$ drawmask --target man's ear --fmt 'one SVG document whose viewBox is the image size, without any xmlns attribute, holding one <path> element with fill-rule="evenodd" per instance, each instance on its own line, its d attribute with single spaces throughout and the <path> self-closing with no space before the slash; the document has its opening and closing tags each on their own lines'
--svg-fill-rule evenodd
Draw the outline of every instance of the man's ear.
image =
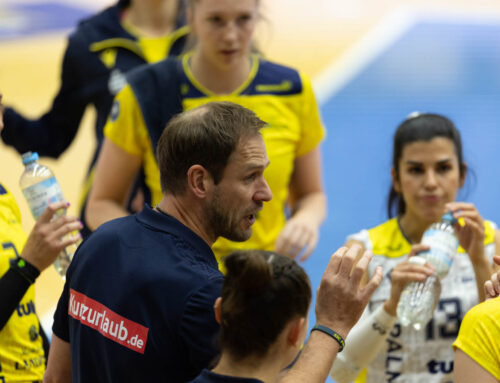
<svg viewBox="0 0 500 383">
<path fill-rule="evenodd" d="M 297 342 L 301 341 L 301 335 L 305 322 L 305 318 L 302 317 L 292 320 L 286 328 L 288 332 L 287 337 L 288 343 L 293 346 L 301 346 L 297 344 L 299 343 Z"/>
<path fill-rule="evenodd" d="M 201 165 L 197 164 L 198 165 L 193 165 L 188 169 L 187 176 L 187 181 L 188 187 L 194 195 L 195 194 L 199 198 L 205 198 L 210 191 L 213 184 L 213 180 L 209 172 Z"/>
<path fill-rule="evenodd" d="M 391 174 L 392 182 L 394 190 L 398 193 L 401 193 L 401 188 L 398 176 L 395 169 L 393 167 L 391 170 Z"/>
<path fill-rule="evenodd" d="M 216 320 L 219 325 L 220 325 L 222 321 L 221 314 L 221 308 L 222 298 L 220 297 L 218 297 L 215 302 L 214 307 L 214 311 Z"/>
</svg>

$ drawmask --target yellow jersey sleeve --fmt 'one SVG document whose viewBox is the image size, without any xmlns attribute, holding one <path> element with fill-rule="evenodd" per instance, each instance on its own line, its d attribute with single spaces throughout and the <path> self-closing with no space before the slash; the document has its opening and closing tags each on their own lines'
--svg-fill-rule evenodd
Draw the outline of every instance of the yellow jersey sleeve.
<svg viewBox="0 0 500 383">
<path fill-rule="evenodd" d="M 300 114 L 301 136 L 297 149 L 296 156 L 299 157 L 308 153 L 314 149 L 323 139 L 325 136 L 325 130 L 321 120 L 319 110 L 310 79 L 301 73 L 302 89 L 302 98 Z"/>
<path fill-rule="evenodd" d="M 150 145 L 149 140 L 149 136 L 147 131 L 142 113 L 132 88 L 127 84 L 116 96 L 107 122 L 104 129 L 104 133 L 106 137 L 125 151 L 130 154 L 141 157 Z"/>
<path fill-rule="evenodd" d="M 461 324 L 458 337 L 452 347 L 460 349 L 480 365 L 498 380 L 500 380 L 500 344 L 498 341 L 500 338 L 500 296 L 482 303 L 472 308 L 465 316 Z"/>
</svg>

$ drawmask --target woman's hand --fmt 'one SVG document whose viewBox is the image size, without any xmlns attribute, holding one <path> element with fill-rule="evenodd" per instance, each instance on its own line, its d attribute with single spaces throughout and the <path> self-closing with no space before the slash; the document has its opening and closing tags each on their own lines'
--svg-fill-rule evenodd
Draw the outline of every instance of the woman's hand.
<svg viewBox="0 0 500 383">
<path fill-rule="evenodd" d="M 276 252 L 288 257 L 294 259 L 300 256 L 299 260 L 304 261 L 309 257 L 317 245 L 319 234 L 319 229 L 316 219 L 308 219 L 306 214 L 298 214 L 288 220 L 285 226 L 278 237 L 275 246 Z"/>
<path fill-rule="evenodd" d="M 470 258 L 473 265 L 484 262 L 484 240 L 485 236 L 484 223 L 483 219 L 476 208 L 473 203 L 457 202 L 454 202 L 446 204 L 446 209 L 451 211 L 455 219 L 459 219 L 462 218 L 465 224 L 464 226 L 458 224 L 454 227 L 456 228 L 460 245 L 465 249 Z"/>
<path fill-rule="evenodd" d="M 411 262 L 410 259 L 419 253 L 423 251 L 429 250 L 429 246 L 420 244 L 413 245 L 411 251 L 406 260 L 398 264 L 391 272 L 391 290 L 389 299 L 384 304 L 384 308 L 387 313 L 394 316 L 396 315 L 396 310 L 402 293 L 404 289 L 409 282 L 423 282 L 426 278 L 434 273 L 434 269 L 430 264 L 426 263 L 423 265 Z"/>
<path fill-rule="evenodd" d="M 491 277 L 491 279 L 485 282 L 484 287 L 486 298 L 486 300 L 498 297 L 500 294 L 500 271 L 496 271 Z M 500 266 L 500 256 L 496 255 L 495 257 L 494 255 L 494 262 L 498 265 Z"/>
<path fill-rule="evenodd" d="M 68 208 L 69 204 L 65 202 L 58 202 L 49 205 L 39 218 L 36 223 L 29 236 L 22 252 L 21 257 L 37 268 L 40 272 L 52 264 L 60 252 L 67 246 L 77 243 L 81 238 L 80 234 L 72 235 L 67 235 L 82 228 L 82 224 L 76 217 L 64 215 L 57 216 L 56 214 L 59 210 Z"/>
</svg>

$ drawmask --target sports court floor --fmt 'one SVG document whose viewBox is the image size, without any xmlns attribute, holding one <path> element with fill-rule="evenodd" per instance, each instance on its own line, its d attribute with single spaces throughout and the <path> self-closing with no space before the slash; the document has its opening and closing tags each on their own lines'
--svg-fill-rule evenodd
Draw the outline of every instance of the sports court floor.
<svg viewBox="0 0 500 383">
<path fill-rule="evenodd" d="M 259 32 L 262 49 L 270 58 L 302 69 L 313 78 L 328 134 L 323 146 L 324 178 L 329 201 L 328 217 L 321 230 L 321 237 L 317 250 L 305 265 L 315 289 L 332 251 L 341 245 L 348 234 L 377 224 L 386 218 L 385 203 L 390 181 L 391 139 L 396 126 L 412 111 L 436 112 L 449 116 L 462 132 L 466 160 L 476 175 L 466 185 L 460 198 L 475 202 L 484 217 L 500 223 L 500 5 L 499 1 L 447 0 L 438 2 L 422 0 L 352 0 L 348 2 L 336 0 L 263 0 L 263 12 L 266 18 Z M 57 88 L 61 59 L 65 44 L 65 37 L 77 20 L 103 7 L 108 1 L 19 1 L 3 0 L 0 4 L 0 88 L 6 104 L 15 106 L 28 115 L 36 116 L 48 107 Z M 80 185 L 93 145 L 92 126 L 93 112 L 88 111 L 76 141 L 59 160 L 44 160 L 55 172 L 75 213 Z M 25 228 L 29 230 L 33 222 L 16 182 L 23 169 L 18 155 L 0 143 L 1 180 L 15 195 L 22 210 Z M 51 269 L 41 277 L 37 287 L 37 306 L 46 326 L 51 326 L 51 312 L 62 288 L 62 281 Z"/>
</svg>

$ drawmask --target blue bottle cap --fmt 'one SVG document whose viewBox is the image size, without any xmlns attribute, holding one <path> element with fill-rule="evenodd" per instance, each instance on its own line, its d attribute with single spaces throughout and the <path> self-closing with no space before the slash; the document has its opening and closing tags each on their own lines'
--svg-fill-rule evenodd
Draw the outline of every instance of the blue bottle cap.
<svg viewBox="0 0 500 383">
<path fill-rule="evenodd" d="M 457 219 L 454 218 L 452 212 L 450 211 L 448 211 L 442 216 L 441 221 L 446 221 L 451 223 L 454 224 L 458 222 Z"/>
<path fill-rule="evenodd" d="M 27 152 L 23 154 L 22 155 L 22 161 L 23 165 L 27 165 L 31 163 L 36 162 L 39 158 L 39 156 L 37 152 Z"/>
</svg>

